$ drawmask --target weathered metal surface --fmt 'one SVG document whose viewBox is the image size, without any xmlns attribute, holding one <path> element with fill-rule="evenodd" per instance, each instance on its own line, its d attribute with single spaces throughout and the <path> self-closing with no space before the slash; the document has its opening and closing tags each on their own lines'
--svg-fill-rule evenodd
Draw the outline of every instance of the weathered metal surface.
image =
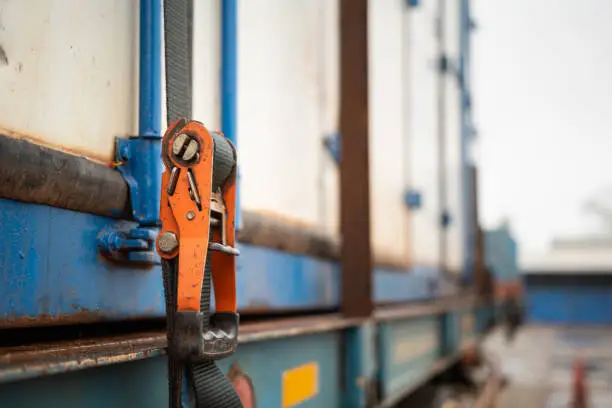
<svg viewBox="0 0 612 408">
<path fill-rule="evenodd" d="M 114 337 L 100 337 L 22 346 L 6 347 L 0 349 L 0 382 L 20 380 L 82 369 L 90 367 L 119 363 L 160 355 L 166 345 L 166 336 L 164 331 L 149 331 L 140 333 L 118 335 Z M 310 317 L 277 319 L 243 323 L 240 328 L 239 343 L 244 344 L 254 342 L 267 341 L 332 332 L 359 325 L 363 322 L 358 319 L 345 319 L 337 314 Z"/>
<path fill-rule="evenodd" d="M 0 135 L 0 197 L 8 198 L 25 202 L 41 204 L 83 212 L 113 217 L 131 217 L 130 208 L 130 195 L 126 182 L 119 172 L 108 167 L 91 161 L 85 158 L 42 146 L 24 139 Z M 276 214 L 255 212 L 246 210 L 243 216 L 243 229 L 237 234 L 240 242 L 295 254 L 308 255 L 323 259 L 337 260 L 341 257 L 339 240 L 320 232 L 318 228 Z M 393 257 L 381 255 L 375 258 L 378 266 L 405 270 L 407 265 Z M 139 203 L 147 198 L 138 196 Z M 137 155 L 143 152 L 132 151 Z M 134 216 L 141 217 L 141 212 Z M 134 186 L 135 192 L 139 186 Z"/>
<path fill-rule="evenodd" d="M 382 308 L 377 308 L 372 316 L 377 320 L 380 321 L 392 320 L 439 314 L 459 309 L 460 308 L 469 307 L 474 304 L 476 298 L 472 295 L 469 295 L 444 298 L 425 302 L 416 302 L 399 306 L 393 306 Z"/>
<path fill-rule="evenodd" d="M 114 320 L 126 320 L 145 317 L 164 317 L 164 307 L 161 275 L 158 267 L 137 268 L 107 261 L 98 254 L 97 235 L 106 226 L 115 225 L 115 221 L 103 217 L 38 205 L 25 205 L 16 201 L 0 199 L 0 222 L 2 233 L 0 240 L 0 327 L 15 327 Z M 241 244 L 237 270 L 238 301 L 241 314 L 260 314 L 301 310 L 331 310 L 339 307 L 339 269 L 337 263 L 310 257 L 290 254 L 265 248 Z M 429 294 L 420 277 L 410 274 L 379 270 L 374 273 L 376 301 L 382 303 L 407 301 L 426 298 Z M 70 249 L 70 256 L 66 256 L 66 248 Z"/>
<path fill-rule="evenodd" d="M 126 183 L 118 172 L 82 157 L 74 156 L 57 150 L 53 150 L 27 141 L 0 134 L 0 197 L 33 203 L 44 204 L 69 209 L 114 217 L 118 217 L 127 215 L 129 197 Z"/>
<path fill-rule="evenodd" d="M 364 0 L 340 0 L 340 118 L 341 148 L 340 171 L 340 227 L 342 240 L 341 247 L 341 295 L 341 311 L 348 317 L 360 317 L 369 316 L 373 310 L 372 291 L 372 268 L 370 222 L 369 125 L 368 116 L 368 2 Z"/>
<path fill-rule="evenodd" d="M 165 357 L 155 357 L 127 363 L 87 369 L 89 370 L 46 377 L 0 385 L 0 394 L 3 406 L 20 407 L 59 406 L 70 408 L 89 407 L 101 408 L 105 407 L 130 408 L 138 407 L 157 408 L 167 407 L 167 370 Z M 283 399 L 290 392 L 287 388 L 296 384 L 286 384 L 285 373 L 307 365 L 314 366 L 315 375 L 309 378 L 313 392 L 309 399 L 303 402 L 302 406 L 323 407 L 340 407 L 342 402 L 341 361 L 340 357 L 342 336 L 336 332 L 245 344 L 239 348 L 235 356 L 218 363 L 223 373 L 228 373 L 235 362 L 250 378 L 258 407 L 281 407 Z M 283 358 L 269 358 L 275 355 Z"/>
<path fill-rule="evenodd" d="M 0 88 L 5 92 L 0 104 L 0 127 L 31 135 L 46 145 L 69 150 L 107 163 L 112 160 L 114 137 L 136 134 L 138 122 L 137 108 L 138 82 L 138 3 L 115 0 L 103 3 L 93 0 L 37 4 L 33 12 L 34 1 L 3 1 L 1 23 L 3 28 L 2 45 L 9 63 L 0 72 Z M 92 38 L 91 32 L 100 34 Z"/>
<path fill-rule="evenodd" d="M 38 377 L 53 374 L 58 374 L 88 368 L 137 360 L 162 354 L 165 341 L 165 336 L 161 333 L 154 332 L 131 335 L 125 335 L 112 338 L 101 338 L 15 347 L 2 348 L 0 352 L 0 382 L 15 381 Z"/>
</svg>

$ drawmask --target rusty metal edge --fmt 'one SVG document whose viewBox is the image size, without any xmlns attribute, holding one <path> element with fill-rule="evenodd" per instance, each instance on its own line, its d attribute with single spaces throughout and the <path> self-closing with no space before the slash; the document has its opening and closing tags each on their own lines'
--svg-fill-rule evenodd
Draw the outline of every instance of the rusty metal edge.
<svg viewBox="0 0 612 408">
<path fill-rule="evenodd" d="M 35 378 L 47 375 L 64 373 L 92 367 L 96 367 L 148 358 L 164 354 L 165 334 L 156 332 L 147 332 L 147 333 L 119 336 L 112 338 L 104 338 L 66 342 L 60 342 L 31 346 L 5 348 L 0 351 L 0 382 L 9 382 Z"/>
<path fill-rule="evenodd" d="M 433 301 L 429 301 L 392 306 L 375 309 L 373 316 L 376 321 L 384 321 L 418 317 L 436 314 L 441 314 L 453 309 L 458 310 L 464 308 L 470 308 L 480 305 L 478 298 L 474 295 L 470 293 L 437 299 Z"/>
<path fill-rule="evenodd" d="M 15 347 L 0 349 L 0 382 L 7 382 L 78 370 L 91 367 L 126 362 L 163 355 L 166 344 L 166 335 L 162 330 L 114 337 L 51 343 L 31 346 Z M 345 318 L 339 313 L 293 318 L 284 318 L 248 323 L 241 326 L 239 340 L 240 344 L 328 332 L 357 326 L 369 322 L 380 322 L 390 320 L 410 318 L 442 313 L 468 300 L 449 298 L 438 301 L 407 305 L 376 310 L 371 318 Z M 439 369 L 438 365 L 444 363 L 444 359 L 432 368 L 433 372 Z"/>
<path fill-rule="evenodd" d="M 105 338 L 52 343 L 0 349 L 0 383 L 10 382 L 81 370 L 87 368 L 127 362 L 163 355 L 166 344 L 166 333 L 159 331 Z M 275 320 L 246 324 L 240 328 L 239 342 L 243 344 L 251 342 L 269 340 L 334 331 L 361 324 L 364 320 L 343 318 L 338 314 L 322 316 Z"/>
</svg>

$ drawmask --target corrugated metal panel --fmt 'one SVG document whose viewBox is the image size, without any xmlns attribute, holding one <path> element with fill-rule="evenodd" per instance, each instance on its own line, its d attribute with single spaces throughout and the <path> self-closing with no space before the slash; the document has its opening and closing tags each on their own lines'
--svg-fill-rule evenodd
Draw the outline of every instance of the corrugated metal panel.
<svg viewBox="0 0 612 408">
<path fill-rule="evenodd" d="M 116 364 L 84 371 L 45 377 L 0 386 L 2 406 L 21 407 L 60 406 L 70 408 L 90 407 L 94 408 L 115 407 L 144 407 L 151 408 L 168 406 L 167 366 L 166 357 L 158 357 L 122 364 Z M 289 406 L 282 403 L 284 394 L 288 391 L 283 388 L 283 376 L 288 371 L 305 364 L 311 364 L 316 367 L 314 395 L 299 405 L 306 407 L 337 407 L 341 405 L 341 362 L 340 331 L 270 341 L 242 344 L 235 355 L 218 363 L 225 374 L 233 362 L 238 362 L 241 370 L 251 379 L 257 407 L 274 407 Z M 273 358 L 274 354 L 284 358 Z"/>
</svg>

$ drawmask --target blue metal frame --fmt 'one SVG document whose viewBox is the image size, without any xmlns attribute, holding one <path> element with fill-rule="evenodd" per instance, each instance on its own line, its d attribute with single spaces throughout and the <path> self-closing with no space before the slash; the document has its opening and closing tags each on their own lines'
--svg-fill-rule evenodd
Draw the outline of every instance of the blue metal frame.
<svg viewBox="0 0 612 408">
<path fill-rule="evenodd" d="M 376 350 L 375 337 L 377 327 L 372 323 L 367 323 L 361 326 L 352 327 L 345 330 L 344 339 L 345 349 L 344 353 L 345 359 L 344 373 L 343 377 L 345 386 L 344 391 L 343 408 L 366 407 L 369 396 L 368 393 L 375 391 L 376 369 Z"/>
<path fill-rule="evenodd" d="M 162 62 L 162 9 L 161 0 L 140 0 L 140 55 L 139 102 L 139 136 L 128 140 L 118 140 L 117 151 L 118 159 L 125 164 L 117 168 L 126 176 L 130 190 L 134 218 L 142 225 L 157 225 L 159 221 L 159 210 L 162 164 L 161 158 L 162 80 L 161 70 Z"/>
<path fill-rule="evenodd" d="M 118 164 L 117 169 L 123 176 L 129 188 L 132 217 L 139 224 L 128 231 L 105 230 L 100 233 L 99 242 L 102 253 L 109 258 L 142 263 L 159 264 L 159 258 L 155 251 L 154 241 L 159 223 L 159 207 L 162 166 L 161 155 L 161 118 L 162 78 L 161 74 L 162 56 L 162 41 L 161 0 L 141 0 L 140 5 L 139 116 L 139 135 L 128 139 L 116 138 L 115 160 Z"/>
<path fill-rule="evenodd" d="M 222 0 L 221 5 L 221 98 L 221 130 L 226 137 L 237 147 L 237 102 L 238 94 L 237 81 L 238 59 L 237 22 L 237 0 Z M 239 187 L 240 173 L 238 168 L 238 187 L 236 201 L 236 228 L 240 230 L 241 224 L 241 212 Z"/>
<path fill-rule="evenodd" d="M 0 198 L 0 222 L 4 233 L 0 238 L 0 270 L 5 271 L 0 280 L 0 320 L 19 320 L 33 324 L 44 324 L 44 320 L 70 319 L 74 321 L 162 316 L 165 312 L 160 267 L 157 265 L 139 268 L 124 264 L 111 262 L 100 256 L 97 247 L 99 232 L 108 228 L 121 228 L 129 230 L 138 226 L 133 222 L 119 221 L 104 217 L 41 205 L 23 203 Z M 295 255 L 265 248 L 241 244 L 242 255 L 238 258 L 237 285 L 239 308 L 243 311 L 261 312 L 294 309 L 330 309 L 339 307 L 339 267 L 337 263 L 299 255 Z M 379 268 L 374 273 L 374 297 L 378 303 L 401 302 L 430 298 L 435 295 L 429 285 L 433 277 L 418 273 L 408 273 Z"/>
</svg>

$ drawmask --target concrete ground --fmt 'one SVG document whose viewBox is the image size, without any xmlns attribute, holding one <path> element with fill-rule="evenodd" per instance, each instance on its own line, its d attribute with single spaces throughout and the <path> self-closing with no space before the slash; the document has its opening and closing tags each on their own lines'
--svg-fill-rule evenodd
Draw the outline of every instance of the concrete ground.
<svg viewBox="0 0 612 408">
<path fill-rule="evenodd" d="M 612 408 L 612 328 L 560 328 L 528 326 L 522 328 L 512 344 L 507 345 L 501 331 L 495 331 L 484 343 L 485 354 L 497 362 L 511 383 L 502 393 L 498 401 L 497 408 L 568 408 L 572 381 L 572 363 L 578 357 L 582 358 L 587 368 L 589 408 Z"/>
</svg>

